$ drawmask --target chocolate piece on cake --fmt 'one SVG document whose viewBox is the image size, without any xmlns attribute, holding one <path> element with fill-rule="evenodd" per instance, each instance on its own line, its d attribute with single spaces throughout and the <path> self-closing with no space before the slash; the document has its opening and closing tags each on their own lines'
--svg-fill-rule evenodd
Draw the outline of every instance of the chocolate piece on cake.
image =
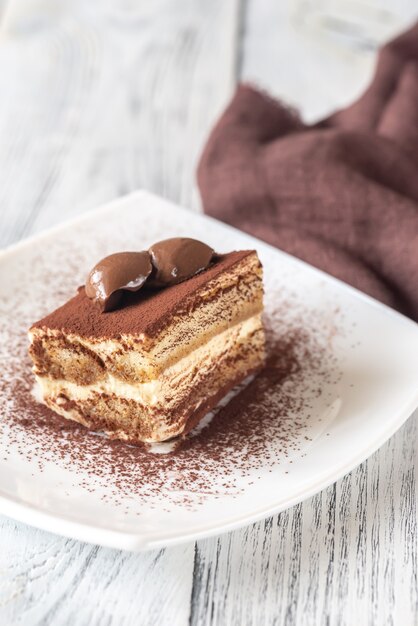
<svg viewBox="0 0 418 626">
<path fill-rule="evenodd" d="M 159 289 L 144 287 L 138 291 L 123 292 L 123 307 L 106 312 L 80 288 L 77 295 L 61 307 L 32 326 L 29 332 L 31 342 L 30 353 L 44 402 L 57 413 L 95 430 L 103 431 L 112 437 L 132 442 L 157 442 L 167 440 L 191 429 L 215 406 L 223 396 L 246 377 L 261 367 L 265 358 L 264 335 L 262 323 L 262 268 L 255 251 L 238 251 L 214 257 L 206 269 L 182 282 Z"/>
</svg>

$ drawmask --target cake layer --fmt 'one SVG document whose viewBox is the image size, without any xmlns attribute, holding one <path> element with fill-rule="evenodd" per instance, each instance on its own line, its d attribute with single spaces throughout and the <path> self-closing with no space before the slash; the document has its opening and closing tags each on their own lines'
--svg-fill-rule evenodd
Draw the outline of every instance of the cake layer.
<svg viewBox="0 0 418 626">
<path fill-rule="evenodd" d="M 264 334 L 261 317 L 262 309 L 262 268 L 255 251 L 241 251 L 218 256 L 210 267 L 182 283 L 156 291 L 146 290 L 125 294 L 122 308 L 103 313 L 81 287 L 76 297 L 32 326 L 29 332 L 31 343 L 30 352 L 44 402 L 60 415 L 77 421 L 94 430 L 103 430 L 111 436 L 132 442 L 149 441 L 162 441 L 180 434 L 193 425 L 211 409 L 225 393 L 250 373 L 260 368 L 264 361 Z"/>
<path fill-rule="evenodd" d="M 44 400 L 55 412 L 79 422 L 92 429 L 105 431 L 108 435 L 135 443 L 142 441 L 154 442 L 161 441 L 181 434 L 189 423 L 193 425 L 210 410 L 224 394 L 250 374 L 260 368 L 264 360 L 264 336 L 259 315 L 236 326 L 213 339 L 209 344 L 198 349 L 168 369 L 158 381 L 136 386 L 113 380 L 115 387 L 110 383 L 101 385 L 79 386 L 73 383 L 45 378 L 39 378 Z"/>
<path fill-rule="evenodd" d="M 174 408 L 192 388 L 196 386 L 209 369 L 216 367 L 223 355 L 229 353 L 235 344 L 248 343 L 255 345 L 264 342 L 261 315 L 257 314 L 248 319 L 238 323 L 213 337 L 206 343 L 200 346 L 167 368 L 155 379 L 140 383 L 130 383 L 120 379 L 109 372 L 99 380 L 89 385 L 80 385 L 66 379 L 57 379 L 46 376 L 36 376 L 44 397 L 57 397 L 62 394 L 73 399 L 84 400 L 95 394 L 107 393 L 128 400 L 132 400 L 147 407 L 155 408 L 158 410 Z"/>
<path fill-rule="evenodd" d="M 100 308 L 86 296 L 84 287 L 79 289 L 78 294 L 61 307 L 33 325 L 32 328 L 47 328 L 87 338 L 102 340 L 127 335 L 139 337 L 143 341 L 160 342 L 160 335 L 173 321 L 173 317 L 187 317 L 197 308 L 241 282 L 244 290 L 246 281 L 254 279 L 250 273 L 258 268 L 258 274 L 261 275 L 261 266 L 255 251 L 247 250 L 234 252 L 218 256 L 211 266 L 202 272 L 181 283 L 159 290 L 145 289 L 135 292 L 125 292 L 122 308 L 103 314 Z"/>
<path fill-rule="evenodd" d="M 261 267 L 256 252 L 229 253 L 229 270 L 204 282 L 201 274 L 191 279 L 187 283 L 197 282 L 195 303 L 177 302 L 167 319 L 167 323 L 154 335 L 137 334 L 138 326 L 137 319 L 143 316 L 144 303 L 136 293 L 137 305 L 132 304 L 131 317 L 133 330 L 129 333 L 126 319 L 122 315 L 124 309 L 103 314 L 85 295 L 83 290 L 65 305 L 33 326 L 30 331 L 31 346 L 30 350 L 34 365 L 35 374 L 87 385 L 104 380 L 109 372 L 115 377 L 129 383 L 140 383 L 153 380 L 172 364 L 232 325 L 261 312 L 262 307 Z M 114 321 L 114 332 L 112 337 L 104 335 L 103 318 Z M 76 334 L 77 316 L 84 314 L 90 321 L 84 324 L 83 334 Z M 145 294 L 145 305 L 149 307 L 149 295 Z M 157 302 L 162 292 L 154 293 L 154 298 Z M 183 288 L 182 283 L 166 290 Z M 188 314 L 184 310 L 185 306 L 189 308 Z M 225 260 L 218 264 L 225 265 Z"/>
</svg>

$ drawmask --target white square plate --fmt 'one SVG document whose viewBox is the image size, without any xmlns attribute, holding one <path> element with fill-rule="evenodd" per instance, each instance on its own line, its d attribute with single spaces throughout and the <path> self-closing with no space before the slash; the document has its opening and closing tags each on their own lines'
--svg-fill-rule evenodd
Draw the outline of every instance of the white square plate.
<svg viewBox="0 0 418 626">
<path fill-rule="evenodd" d="M 13 246 L 0 254 L 0 414 L 0 512 L 43 529 L 90 542 L 131 550 L 144 550 L 221 533 L 269 516 L 306 499 L 343 476 L 379 448 L 403 423 L 418 405 L 418 325 L 361 293 L 315 269 L 255 239 L 210 218 L 186 211 L 146 192 L 137 192 L 68 224 Z M 309 395 L 291 415 L 277 414 L 277 428 L 254 464 L 249 456 L 246 468 L 238 462 L 225 483 L 222 466 L 203 462 L 197 488 L 181 494 L 169 477 L 153 494 L 154 484 L 144 485 L 144 493 L 129 493 L 129 471 L 138 485 L 141 468 L 130 464 L 120 492 L 111 471 L 106 476 L 106 454 L 97 477 L 88 446 L 83 450 L 83 437 L 90 442 L 94 436 L 97 448 L 108 445 L 105 440 L 87 432 L 77 439 L 79 464 L 62 453 L 66 432 L 42 436 L 39 446 L 31 433 L 25 434 L 24 420 L 34 419 L 31 410 L 37 404 L 28 390 L 26 407 L 16 400 L 17 389 L 25 389 L 31 376 L 25 334 L 31 323 L 66 300 L 84 280 L 85 272 L 102 256 L 120 250 L 146 248 L 156 240 L 177 235 L 191 236 L 204 240 L 220 251 L 255 247 L 264 265 L 267 321 L 279 338 L 291 329 L 304 326 L 322 356 L 298 373 L 300 380 L 288 393 Z M 158 454 L 158 463 L 164 463 L 165 455 Z M 60 439 L 58 454 L 53 438 Z M 278 389 L 289 383 L 277 382 Z M 225 448 L 225 457 L 234 452 Z M 209 489 L 202 488 L 206 478 Z M 321 391 L 313 396 L 314 387 Z"/>
</svg>

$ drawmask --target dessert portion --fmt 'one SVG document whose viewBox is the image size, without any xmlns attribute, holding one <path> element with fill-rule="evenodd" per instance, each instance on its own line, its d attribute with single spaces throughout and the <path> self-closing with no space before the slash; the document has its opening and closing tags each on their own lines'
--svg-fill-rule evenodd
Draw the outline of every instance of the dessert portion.
<svg viewBox="0 0 418 626">
<path fill-rule="evenodd" d="M 189 431 L 236 385 L 264 364 L 265 345 L 262 321 L 262 268 L 255 251 L 249 250 L 217 255 L 206 245 L 189 239 L 174 239 L 156 244 L 146 253 L 122 253 L 108 257 L 97 264 L 90 273 L 85 287 L 79 288 L 77 295 L 55 311 L 33 325 L 30 330 L 30 353 L 44 402 L 56 412 L 91 429 L 106 432 L 109 436 L 133 443 L 163 441 Z"/>
</svg>

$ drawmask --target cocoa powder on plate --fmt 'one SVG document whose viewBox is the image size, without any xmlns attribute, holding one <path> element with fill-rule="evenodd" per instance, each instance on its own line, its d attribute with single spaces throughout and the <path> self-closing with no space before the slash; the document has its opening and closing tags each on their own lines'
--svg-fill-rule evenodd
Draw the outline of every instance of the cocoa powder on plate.
<svg viewBox="0 0 418 626">
<path fill-rule="evenodd" d="M 328 382 L 333 377 L 329 354 L 310 332 L 300 327 L 292 327 L 279 337 L 271 328 L 268 332 L 268 359 L 264 369 L 224 406 L 217 410 L 208 425 L 194 430 L 182 439 L 176 441 L 171 451 L 161 454 L 149 445 L 133 446 L 92 433 L 80 425 L 58 416 L 35 399 L 32 392 L 33 380 L 24 342 L 18 341 L 20 357 L 14 361 L 14 381 L 9 384 L 1 383 L 1 393 L 9 399 L 3 421 L 7 428 L 9 446 L 6 454 L 17 451 L 41 470 L 52 461 L 73 474 L 83 488 L 93 492 L 98 486 L 107 486 L 104 498 L 120 504 L 126 497 L 155 499 L 159 497 L 194 506 L 208 495 L 215 497 L 224 493 L 239 493 L 238 483 L 243 477 L 252 483 L 267 466 L 271 470 L 300 449 L 301 443 L 309 439 L 309 409 L 315 399 L 323 393 L 321 382 Z"/>
</svg>

